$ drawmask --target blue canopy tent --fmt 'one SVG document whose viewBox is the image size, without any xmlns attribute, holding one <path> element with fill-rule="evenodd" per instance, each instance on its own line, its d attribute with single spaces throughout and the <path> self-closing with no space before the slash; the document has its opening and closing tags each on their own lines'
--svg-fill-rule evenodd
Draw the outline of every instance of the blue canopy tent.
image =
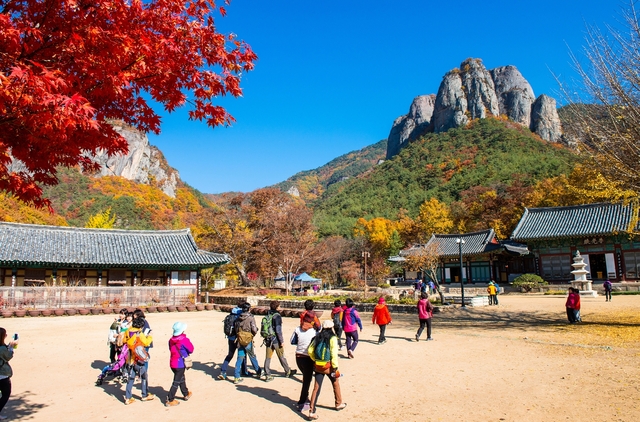
<svg viewBox="0 0 640 422">
<path fill-rule="evenodd" d="M 294 277 L 294 281 L 296 281 L 304 283 L 315 284 L 320 284 L 321 280 L 323 279 L 318 279 L 310 276 L 305 272 Z"/>
</svg>

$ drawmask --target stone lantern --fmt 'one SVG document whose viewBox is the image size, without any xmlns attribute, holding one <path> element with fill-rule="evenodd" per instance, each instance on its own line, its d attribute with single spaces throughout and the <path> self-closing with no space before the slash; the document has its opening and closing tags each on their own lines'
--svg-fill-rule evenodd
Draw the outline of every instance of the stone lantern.
<svg viewBox="0 0 640 422">
<path fill-rule="evenodd" d="M 570 272 L 574 275 L 574 279 L 571 283 L 572 287 L 579 290 L 581 295 L 597 297 L 597 292 L 592 289 L 592 281 L 587 279 L 587 275 L 589 272 L 585 269 L 587 265 L 584 260 L 579 251 L 577 251 L 575 256 L 573 259 L 575 263 L 571 264 L 574 270 Z"/>
</svg>

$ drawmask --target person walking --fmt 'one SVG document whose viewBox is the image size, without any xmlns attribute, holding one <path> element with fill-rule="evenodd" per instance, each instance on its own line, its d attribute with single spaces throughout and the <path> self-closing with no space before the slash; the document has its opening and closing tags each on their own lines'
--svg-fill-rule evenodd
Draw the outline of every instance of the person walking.
<svg viewBox="0 0 640 422">
<path fill-rule="evenodd" d="M 611 301 L 612 285 L 611 281 L 610 280 L 606 280 L 603 284 L 604 291 L 605 295 L 606 301 Z"/>
<path fill-rule="evenodd" d="M 382 344 L 386 342 L 385 332 L 387 324 L 391 324 L 392 320 L 389 310 L 384 297 L 380 297 L 377 304 L 374 309 L 372 319 L 372 324 L 378 324 L 380 332 L 378 344 Z"/>
<path fill-rule="evenodd" d="M 110 350 L 110 363 L 116 362 L 119 350 L 117 343 L 118 336 L 120 333 L 120 327 L 123 321 L 127 320 L 126 319 L 127 309 L 122 309 L 118 315 L 114 319 L 110 327 L 108 337 L 108 343 Z"/>
<path fill-rule="evenodd" d="M 181 322 L 177 322 L 172 326 L 173 334 L 168 343 L 170 352 L 170 367 L 174 375 L 172 384 L 169 391 L 165 405 L 167 408 L 181 404 L 174 398 L 179 387 L 184 399 L 182 400 L 187 401 L 192 396 L 192 392 L 187 388 L 185 372 L 188 369 L 185 363 L 185 358 L 191 355 L 194 350 L 194 346 L 185 334 L 187 324 Z"/>
<path fill-rule="evenodd" d="M 314 372 L 314 361 L 310 358 L 308 350 L 311 343 L 318 332 L 312 327 L 305 330 L 301 325 L 295 328 L 290 340 L 291 344 L 296 346 L 296 363 L 302 374 L 302 386 L 299 400 L 296 405 L 297 409 L 302 412 L 308 412 L 310 407 L 309 390 Z"/>
<path fill-rule="evenodd" d="M 11 379 L 13 372 L 9 362 L 14 357 L 14 349 L 17 345 L 17 340 L 15 339 L 6 344 L 7 333 L 5 328 L 0 328 L 0 395 L 1 393 L 0 402 L 0 412 L 2 412 L 10 397 L 12 388 Z M 0 414 L 0 420 L 6 420 L 7 416 Z"/>
<path fill-rule="evenodd" d="M 224 332 L 228 342 L 228 353 L 224 359 L 223 363 L 220 368 L 222 372 L 216 377 L 220 380 L 227 380 L 227 369 L 237 350 L 237 334 L 235 330 L 235 323 L 238 317 L 242 312 L 242 305 L 245 303 L 243 302 L 231 310 L 230 314 L 225 317 L 224 322 Z M 242 374 L 246 376 L 248 375 L 247 364 L 245 359 L 242 368 Z"/>
<path fill-rule="evenodd" d="M 342 323 L 341 323 L 344 311 L 344 309 L 347 307 L 342 305 L 341 301 L 339 299 L 334 301 L 334 306 L 331 312 L 331 317 L 334 323 L 334 329 L 338 340 L 339 350 L 343 350 L 343 345 L 341 337 L 343 332 L 342 327 Z"/>
<path fill-rule="evenodd" d="M 139 355 L 137 351 L 138 345 L 147 348 L 153 340 L 152 336 L 145 334 L 142 330 L 145 324 L 144 318 L 136 318 L 132 320 L 132 325 L 127 331 L 124 336 L 124 341 L 127 345 L 129 349 L 129 355 L 126 370 L 128 374 L 128 381 L 126 386 L 125 399 L 125 405 L 133 404 L 136 400 L 132 396 L 132 388 L 137 376 L 141 381 L 141 390 L 142 394 L 141 401 L 150 401 L 155 399 L 155 395 L 148 392 L 148 372 L 144 362 L 139 360 Z"/>
<path fill-rule="evenodd" d="M 271 374 L 270 365 L 273 354 L 275 352 L 285 372 L 285 377 L 292 377 L 298 371 L 290 368 L 284 353 L 284 340 L 282 330 L 282 317 L 278 311 L 279 301 L 270 301 L 270 309 L 267 314 L 263 319 L 261 325 L 261 334 L 264 339 L 264 344 L 266 347 L 266 355 L 263 367 L 262 378 L 265 382 L 271 382 L 274 378 Z"/>
<path fill-rule="evenodd" d="M 421 298 L 418 302 L 417 307 L 420 324 L 420 326 L 415 336 L 416 342 L 418 341 L 425 327 L 427 328 L 427 340 L 429 341 L 434 339 L 431 336 L 431 320 L 433 312 L 433 306 L 430 302 L 426 293 L 422 293 Z"/>
<path fill-rule="evenodd" d="M 347 353 L 350 359 L 354 358 L 353 352 L 357 346 L 359 338 L 358 333 L 358 327 L 361 332 L 363 328 L 362 323 L 357 310 L 355 309 L 353 300 L 349 297 L 346 301 L 347 309 L 344 310 L 342 324 L 346 339 Z"/>
<path fill-rule="evenodd" d="M 241 369 L 243 364 L 247 358 L 250 360 L 258 378 L 262 375 L 255 353 L 253 337 L 257 334 L 258 330 L 254 317 L 250 312 L 251 305 L 246 302 L 242 306 L 242 311 L 235 323 L 238 349 L 238 355 L 235 367 L 234 378 L 234 385 L 244 381 L 241 377 Z"/>
<path fill-rule="evenodd" d="M 321 390 L 322 384 L 325 376 L 328 376 L 332 384 L 334 395 L 335 410 L 339 411 L 345 408 L 347 404 L 343 403 L 341 393 L 339 381 L 340 375 L 338 364 L 338 346 L 337 337 L 333 331 L 334 324 L 332 320 L 325 320 L 322 324 L 322 330 L 319 332 L 311 343 L 308 350 L 309 355 L 314 362 L 314 374 L 315 382 L 313 391 L 311 397 L 310 408 L 308 416 L 309 420 L 315 420 L 319 418 L 316 412 L 316 403 Z"/>
<path fill-rule="evenodd" d="M 496 287 L 493 282 L 494 281 L 490 281 L 488 287 L 487 286 L 487 291 L 489 295 L 489 305 L 497 305 L 497 299 L 496 295 L 497 295 Z"/>
</svg>

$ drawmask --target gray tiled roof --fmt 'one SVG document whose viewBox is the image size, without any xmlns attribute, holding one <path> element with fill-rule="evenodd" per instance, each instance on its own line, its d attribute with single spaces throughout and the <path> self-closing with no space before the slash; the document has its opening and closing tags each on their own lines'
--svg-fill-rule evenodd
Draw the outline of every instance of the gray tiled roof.
<svg viewBox="0 0 640 422">
<path fill-rule="evenodd" d="M 441 257 L 459 257 L 459 245 L 455 239 L 462 238 L 465 242 L 462 246 L 462 250 L 463 256 L 476 255 L 494 252 L 498 253 L 505 250 L 509 253 L 524 255 L 529 253 L 526 245 L 522 245 L 512 241 L 507 241 L 503 242 L 495 240 L 495 233 L 492 228 L 484 231 L 462 234 L 433 234 L 426 247 L 437 243 Z M 401 251 L 400 256 L 412 255 L 412 252 L 422 247 L 422 245 L 416 245 L 411 248 Z"/>
<path fill-rule="evenodd" d="M 566 238 L 599 235 L 609 235 L 624 231 L 628 231 L 635 220 L 638 212 L 637 207 L 632 203 L 625 205 L 621 203 L 598 203 L 585 205 L 545 208 L 526 208 L 520 221 L 511 236 L 511 240 L 522 241 L 541 239 L 549 239 Z"/>
<path fill-rule="evenodd" d="M 93 229 L 23 224 L 0 222 L 0 265 L 32 265 L 54 267 L 69 265 L 88 268 L 126 267 L 135 268 L 205 268 L 223 264 L 229 261 L 228 255 L 208 252 L 198 249 L 189 229 L 164 231 L 121 230 L 109 229 Z"/>
</svg>

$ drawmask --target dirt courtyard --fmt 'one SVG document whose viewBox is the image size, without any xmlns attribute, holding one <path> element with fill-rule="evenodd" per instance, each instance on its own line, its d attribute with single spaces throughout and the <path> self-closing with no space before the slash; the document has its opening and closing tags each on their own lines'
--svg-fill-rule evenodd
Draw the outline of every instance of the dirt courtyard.
<svg viewBox="0 0 640 422">
<path fill-rule="evenodd" d="M 371 324 L 371 314 L 363 314 L 364 329 L 353 360 L 340 359 L 342 395 L 348 407 L 339 413 L 332 410 L 333 400 L 330 384 L 325 382 L 318 404 L 319 421 L 382 421 L 639 421 L 640 296 L 615 296 L 609 304 L 603 297 L 582 299 L 582 325 L 567 325 L 564 310 L 564 296 L 540 296 L 502 295 L 499 307 L 467 308 L 434 315 L 433 342 L 413 341 L 417 326 L 417 316 L 394 315 L 394 322 L 387 330 L 388 343 L 377 346 L 378 327 Z M 0 321 L 9 334 L 19 332 L 21 342 L 11 363 L 14 370 L 12 395 L 3 413 L 13 420 L 56 421 L 139 420 L 152 421 L 227 420 L 241 421 L 258 420 L 298 421 L 306 419 L 292 407 L 299 395 L 301 377 L 286 379 L 275 355 L 271 365 L 277 378 L 270 384 L 250 377 L 240 384 L 215 380 L 228 347 L 222 331 L 223 313 L 214 311 L 148 314 L 155 345 L 149 367 L 149 388 L 160 400 L 123 405 L 124 387 L 111 381 L 101 386 L 93 385 L 100 370 L 108 361 L 107 334 L 113 315 L 94 316 L 15 318 Z M 193 393 L 191 400 L 173 408 L 162 406 L 173 377 L 168 364 L 168 342 L 172 324 L 179 320 L 188 324 L 187 334 L 195 345 L 194 368 L 187 372 L 187 385 Z M 284 318 L 287 359 L 295 367 L 294 347 L 287 343 L 298 319 Z M 264 362 L 265 347 L 257 347 L 259 364 Z M 134 397 L 140 398 L 139 383 L 134 386 Z"/>
</svg>

